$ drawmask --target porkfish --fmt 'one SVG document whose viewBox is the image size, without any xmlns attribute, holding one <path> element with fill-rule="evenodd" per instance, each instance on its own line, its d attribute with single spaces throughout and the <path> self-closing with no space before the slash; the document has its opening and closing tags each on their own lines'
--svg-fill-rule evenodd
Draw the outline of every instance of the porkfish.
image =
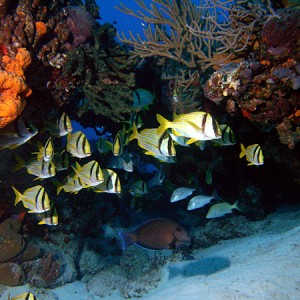
<svg viewBox="0 0 300 300">
<path fill-rule="evenodd" d="M 122 241 L 122 249 L 124 250 L 128 247 L 134 244 L 135 245 L 142 248 L 152 250 L 175 249 L 180 247 L 190 241 L 190 237 L 186 230 L 180 225 L 176 222 L 172 220 L 163 218 L 159 218 L 157 219 L 153 219 L 149 221 L 138 227 L 135 231 L 131 232 L 119 232 L 119 236 Z"/>
</svg>

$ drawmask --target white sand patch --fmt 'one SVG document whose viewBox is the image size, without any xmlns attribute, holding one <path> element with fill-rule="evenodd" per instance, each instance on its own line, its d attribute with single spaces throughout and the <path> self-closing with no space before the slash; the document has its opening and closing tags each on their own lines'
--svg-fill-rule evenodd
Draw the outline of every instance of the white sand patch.
<svg viewBox="0 0 300 300">
<path fill-rule="evenodd" d="M 300 300 L 300 208 L 296 207 L 288 212 L 282 211 L 270 216 L 268 224 L 262 232 L 248 237 L 224 241 L 207 249 L 196 251 L 192 254 L 197 260 L 169 264 L 165 268 L 165 276 L 157 288 L 147 295 L 138 299 L 153 300 L 161 299 L 168 300 L 194 300 L 198 299 L 215 300 L 256 299 L 269 300 Z M 100 299 L 109 300 L 117 300 L 124 299 L 116 293 L 109 297 L 103 298 L 94 297 L 88 294 L 85 283 L 75 282 L 52 290 L 51 291 L 55 297 L 49 296 L 38 300 L 51 300 L 55 299 L 64 300 L 96 300 Z M 25 286 L 9 289 L 12 297 L 20 292 L 30 290 Z M 0 299 L 7 300 L 7 290 Z"/>
</svg>

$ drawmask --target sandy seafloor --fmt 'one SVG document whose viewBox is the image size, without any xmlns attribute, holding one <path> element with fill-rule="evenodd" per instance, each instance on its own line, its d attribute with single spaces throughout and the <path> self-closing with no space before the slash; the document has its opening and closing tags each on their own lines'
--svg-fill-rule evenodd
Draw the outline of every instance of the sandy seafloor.
<svg viewBox="0 0 300 300">
<path fill-rule="evenodd" d="M 209 248 L 192 252 L 195 260 L 169 264 L 164 267 L 165 276 L 157 288 L 142 298 L 129 298 L 134 299 L 156 300 L 160 299 L 185 300 L 204 299 L 208 300 L 229 299 L 261 299 L 300 300 L 300 207 L 284 207 L 268 217 L 263 228 L 259 233 L 247 237 L 223 241 Z M 116 293 L 109 297 L 99 298 L 88 294 L 85 283 L 78 281 L 52 290 L 59 300 L 96 300 L 100 299 L 107 300 L 117 300 L 125 299 Z M 11 297 L 30 289 L 27 285 L 9 289 Z M 8 290 L 0 299 L 7 299 Z M 51 300 L 46 297 L 38 300 Z"/>
</svg>

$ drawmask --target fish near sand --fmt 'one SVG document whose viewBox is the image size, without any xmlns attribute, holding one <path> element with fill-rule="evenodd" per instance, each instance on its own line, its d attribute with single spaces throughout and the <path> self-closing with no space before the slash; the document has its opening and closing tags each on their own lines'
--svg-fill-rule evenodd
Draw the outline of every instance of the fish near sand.
<svg viewBox="0 0 300 300">
<path fill-rule="evenodd" d="M 206 216 L 206 218 L 217 218 L 222 217 L 227 214 L 232 213 L 233 209 L 240 211 L 240 209 L 238 206 L 238 201 L 237 201 L 232 205 L 227 202 L 218 203 L 210 207 L 210 208 Z"/>
<path fill-rule="evenodd" d="M 157 219 L 153 219 L 149 221 L 138 227 L 135 231 L 131 232 L 119 232 L 119 235 L 122 241 L 122 249 L 124 250 L 128 247 L 134 244 L 139 247 L 150 250 L 176 249 L 182 246 L 186 243 L 190 241 L 190 237 L 185 229 L 180 225 L 176 222 L 172 220 L 163 218 L 159 218 Z"/>
<path fill-rule="evenodd" d="M 9 293 L 8 300 L 37 300 L 37 299 L 32 293 L 28 292 L 25 292 L 21 294 L 11 298 L 10 295 Z"/>
</svg>

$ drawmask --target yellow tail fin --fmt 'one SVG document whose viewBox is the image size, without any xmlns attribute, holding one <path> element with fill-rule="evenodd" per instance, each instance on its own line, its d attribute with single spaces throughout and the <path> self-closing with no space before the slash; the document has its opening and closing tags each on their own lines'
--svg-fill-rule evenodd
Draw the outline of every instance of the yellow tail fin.
<svg viewBox="0 0 300 300">
<path fill-rule="evenodd" d="M 159 134 L 163 134 L 170 126 L 170 122 L 162 116 L 160 114 L 156 114 L 156 118 L 157 120 L 160 124 L 160 125 L 157 129 L 157 133 Z"/>
<path fill-rule="evenodd" d="M 17 162 L 17 165 L 11 170 L 14 172 L 15 172 L 22 168 L 26 166 L 25 162 L 19 155 L 15 154 L 15 158 Z"/>
<path fill-rule="evenodd" d="M 16 206 L 22 199 L 22 194 L 13 186 L 11 186 L 16 196 L 15 203 L 14 205 Z"/>
<path fill-rule="evenodd" d="M 129 141 L 133 140 L 137 138 L 138 134 L 137 128 L 135 124 L 134 123 L 132 128 L 133 132 L 130 136 L 128 140 Z"/>
<path fill-rule="evenodd" d="M 246 150 L 243 144 L 241 143 L 240 147 L 241 145 L 241 152 L 239 156 L 239 158 L 241 158 L 246 155 Z"/>
</svg>

